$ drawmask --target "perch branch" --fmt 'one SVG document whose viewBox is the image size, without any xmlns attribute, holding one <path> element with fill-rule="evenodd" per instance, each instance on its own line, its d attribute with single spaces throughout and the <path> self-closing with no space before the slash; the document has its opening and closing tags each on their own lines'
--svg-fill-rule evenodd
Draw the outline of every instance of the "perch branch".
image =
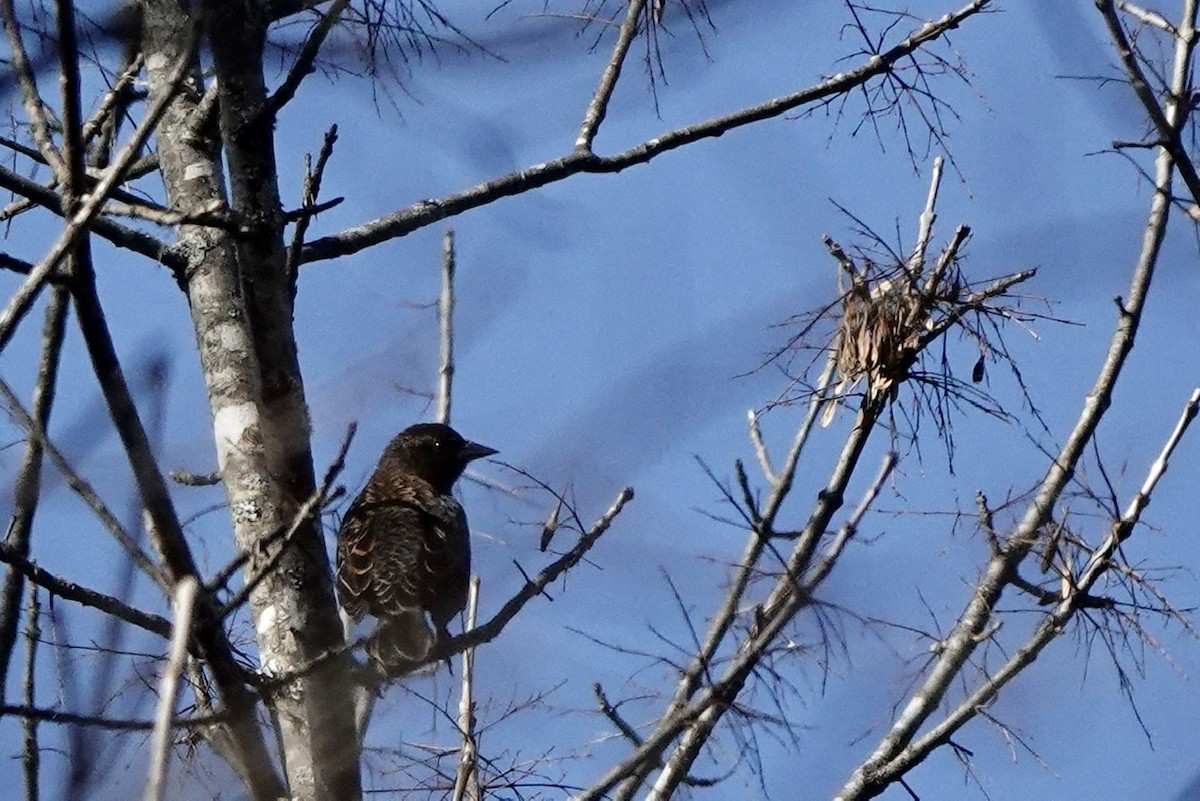
<svg viewBox="0 0 1200 801">
<path fill-rule="evenodd" d="M 475 705 L 472 688 L 475 648 L 468 648 L 462 652 L 462 670 L 461 691 L 458 714 L 458 727 L 462 738 L 462 742 L 453 793 L 453 801 L 478 801 L 482 798 L 478 772 L 478 751 L 475 726 Z M 467 618 L 464 631 L 470 631 L 475 627 L 480 583 L 478 576 L 472 576 L 469 586 L 467 609 Z"/>
</svg>

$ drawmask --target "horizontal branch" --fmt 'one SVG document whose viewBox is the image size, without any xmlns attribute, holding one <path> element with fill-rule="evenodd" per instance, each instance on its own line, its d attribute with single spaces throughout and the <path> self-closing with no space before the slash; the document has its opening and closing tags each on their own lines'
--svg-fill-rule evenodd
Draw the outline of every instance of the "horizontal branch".
<svg viewBox="0 0 1200 801">
<path fill-rule="evenodd" d="M 301 264 L 349 255 L 447 218 L 507 197 L 530 191 L 581 173 L 615 173 L 635 165 L 646 163 L 659 155 L 704 139 L 719 137 L 732 130 L 779 116 L 801 106 L 846 93 L 875 77 L 889 72 L 895 64 L 987 7 L 991 0 L 973 0 L 964 7 L 926 24 L 885 53 L 873 55 L 855 69 L 832 76 L 812 87 L 725 115 L 665 133 L 618 154 L 604 157 L 581 148 L 563 157 L 508 174 L 442 198 L 422 200 L 409 207 L 354 228 L 308 243 L 301 253 Z"/>
<path fill-rule="evenodd" d="M 0 704 L 0 717 L 11 715 L 17 717 L 64 725 L 89 727 L 115 731 L 148 731 L 153 729 L 155 721 L 149 720 L 108 718 L 26 705 Z M 172 725 L 176 728 L 198 728 L 222 722 L 226 716 L 219 714 L 187 718 L 175 718 Z"/>
<path fill-rule="evenodd" d="M 95 217 L 86 224 L 89 229 L 115 246 L 141 254 L 174 270 L 182 269 L 185 260 L 170 248 L 168 244 L 148 234 L 114 222 L 104 217 Z M 47 209 L 57 215 L 64 216 L 61 198 L 56 191 L 0 165 L 0 187 Z"/>
<path fill-rule="evenodd" d="M 170 635 L 171 626 L 168 620 L 157 614 L 142 611 L 114 597 L 61 578 L 33 563 L 16 552 L 6 544 L 0 542 L 0 561 L 11 566 L 33 583 L 45 589 L 55 596 L 93 608 L 165 638 Z"/>
</svg>

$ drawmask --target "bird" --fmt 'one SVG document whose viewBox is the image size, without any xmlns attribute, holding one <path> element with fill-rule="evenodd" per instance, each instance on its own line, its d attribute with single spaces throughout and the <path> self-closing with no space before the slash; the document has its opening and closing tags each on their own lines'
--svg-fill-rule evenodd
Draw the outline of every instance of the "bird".
<svg viewBox="0 0 1200 801">
<path fill-rule="evenodd" d="M 422 664 L 438 640 L 449 637 L 448 624 L 466 605 L 470 568 L 469 530 L 465 511 L 450 492 L 469 462 L 498 453 L 495 449 L 467 440 L 443 423 L 419 423 L 403 430 L 390 441 L 361 493 L 353 500 L 340 524 L 336 549 L 338 598 L 348 625 L 360 622 L 369 614 L 379 622 L 366 647 L 369 660 L 385 677 L 399 678 Z M 434 629 L 428 627 L 425 614 L 431 618 Z"/>
</svg>

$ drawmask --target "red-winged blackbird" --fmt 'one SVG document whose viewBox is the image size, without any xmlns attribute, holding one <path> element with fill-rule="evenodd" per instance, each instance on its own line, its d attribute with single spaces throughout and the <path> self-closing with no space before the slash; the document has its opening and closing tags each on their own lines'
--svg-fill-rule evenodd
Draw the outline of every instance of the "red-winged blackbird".
<svg viewBox="0 0 1200 801">
<path fill-rule="evenodd" d="M 346 512 L 338 535 L 337 571 L 340 602 L 346 614 L 357 623 L 369 612 L 380 624 L 367 650 L 372 662 L 386 675 L 395 677 L 406 673 L 427 656 L 435 641 L 424 619 L 429 612 L 438 637 L 448 637 L 447 623 L 465 607 L 470 571 L 470 549 L 467 519 L 461 506 L 451 494 L 452 487 L 470 461 L 497 453 L 494 449 L 464 439 L 449 426 L 435 423 L 413 425 L 390 441 L 368 483 Z"/>
</svg>

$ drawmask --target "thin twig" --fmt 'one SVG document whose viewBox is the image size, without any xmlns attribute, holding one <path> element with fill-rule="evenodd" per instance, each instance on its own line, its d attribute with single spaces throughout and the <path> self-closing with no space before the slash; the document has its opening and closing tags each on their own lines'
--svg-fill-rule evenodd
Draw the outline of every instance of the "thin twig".
<svg viewBox="0 0 1200 801">
<path fill-rule="evenodd" d="M 977 291 L 971 293 L 958 301 L 946 314 L 930 324 L 917 340 L 917 349 L 921 350 L 938 338 L 971 312 L 979 311 L 987 301 L 1005 294 L 1011 288 L 1034 277 L 1038 273 L 1035 267 L 995 279 Z"/>
<path fill-rule="evenodd" d="M 613 724 L 624 738 L 636 747 L 642 745 L 642 738 L 635 729 L 620 713 L 618 707 L 610 702 L 601 684 L 596 682 L 592 684 L 593 693 L 597 701 L 597 707 L 600 713 Z"/>
<path fill-rule="evenodd" d="M 82 114 L 81 81 L 79 70 L 79 52 L 76 31 L 74 2 L 70 0 L 55 0 L 56 26 L 59 62 L 59 79 L 61 98 L 63 142 L 61 157 L 63 168 L 57 172 L 63 190 L 63 201 L 68 213 L 74 213 L 83 193 L 86 179 L 85 146 L 83 135 L 84 118 Z"/>
<path fill-rule="evenodd" d="M 343 12 L 349 6 L 349 0 L 334 0 L 308 35 L 285 79 L 274 93 L 269 97 L 263 112 L 264 116 L 273 119 L 284 106 L 293 98 L 301 83 L 313 70 L 313 65 L 320 48 Z"/>
<path fill-rule="evenodd" d="M 907 270 L 914 285 L 925 263 L 927 249 L 933 234 L 933 226 L 936 219 L 936 205 L 943 169 L 943 159 L 940 155 L 934 158 L 929 191 L 925 206 L 918 220 L 918 233 L 916 242 L 907 265 Z"/>
<path fill-rule="evenodd" d="M 145 220 L 164 226 L 194 225 L 212 227 L 227 231 L 235 235 L 247 235 L 252 233 L 252 227 L 241 216 L 229 208 L 221 201 L 214 202 L 208 207 L 185 212 L 171 209 L 160 208 L 144 203 L 134 203 L 110 201 L 103 208 L 107 214 Z"/>
<path fill-rule="evenodd" d="M 1110 562 L 1117 549 L 1131 534 L 1142 513 L 1150 501 L 1154 489 L 1166 471 L 1171 456 L 1188 428 L 1195 418 L 1200 407 L 1200 388 L 1196 388 L 1185 405 L 1180 417 L 1157 458 L 1150 468 L 1142 486 L 1130 501 L 1121 517 L 1113 523 L 1107 538 L 1092 554 L 1075 582 L 1077 588 L 1084 591 L 1093 586 L 1100 574 L 1109 568 Z"/>
<path fill-rule="evenodd" d="M 545 552 L 550 545 L 561 524 L 561 515 L 564 505 L 564 497 L 570 489 L 570 485 L 567 486 L 562 494 L 556 496 L 555 502 L 543 525 L 539 540 L 539 552 Z"/>
<path fill-rule="evenodd" d="M 923 292 L 929 297 L 935 297 L 942 285 L 942 280 L 950 266 L 956 262 L 960 252 L 970 234 L 970 228 L 966 225 L 958 225 L 953 236 L 941 253 L 926 281 Z M 917 268 L 923 267 L 923 261 Z M 1008 288 L 1004 287 L 1001 292 Z"/>
<path fill-rule="evenodd" d="M 186 52 L 171 74 L 169 84 L 171 88 L 152 103 L 128 142 L 123 146 L 101 180 L 70 218 L 64 230 L 45 257 L 36 265 L 27 278 L 13 295 L 0 317 L 0 352 L 8 344 L 17 324 L 23 317 L 51 273 L 63 258 L 74 246 L 76 240 L 101 209 L 112 189 L 123 180 L 125 171 L 156 127 L 159 119 L 188 73 L 196 40 L 195 31 L 190 34 Z"/>
<path fill-rule="evenodd" d="M 438 310 L 440 341 L 440 355 L 437 421 L 447 425 L 450 423 L 452 400 L 452 384 L 455 367 L 454 360 L 453 318 L 455 301 L 454 288 L 456 261 L 454 235 L 453 230 L 447 230 L 443 236 L 442 259 L 442 287 L 439 299 Z"/>
<path fill-rule="evenodd" d="M 17 422 L 24 430 L 27 436 L 34 440 L 62 476 L 67 485 L 87 504 L 99 521 L 117 540 L 144 573 L 166 592 L 170 584 L 156 563 L 142 548 L 135 537 L 125 529 L 116 516 L 101 499 L 93 487 L 74 470 L 64 456 L 48 438 L 44 430 L 25 409 L 7 382 L 0 378 L 0 396 Z"/>
<path fill-rule="evenodd" d="M 856 534 L 862 519 L 875 500 L 898 463 L 898 453 L 889 450 L 882 461 L 879 472 L 861 499 L 858 505 L 839 529 L 837 534 L 824 551 L 820 559 L 814 566 L 809 576 L 804 579 L 811 592 L 820 586 L 835 564 L 846 544 Z"/>
<path fill-rule="evenodd" d="M 34 264 L 14 257 L 6 253 L 0 252 L 0 268 L 24 275 L 28 275 L 33 268 Z M 58 285 L 64 282 L 56 276 L 51 276 L 48 282 Z"/>
<path fill-rule="evenodd" d="M 345 196 L 341 196 L 295 209 L 284 210 L 283 219 L 285 223 L 305 221 L 306 227 L 309 221 L 324 212 L 341 205 L 345 200 Z M 310 172 L 310 160 L 306 155 L 306 174 Z"/>
<path fill-rule="evenodd" d="M 82 136 L 84 141 L 88 142 L 96 136 L 127 93 L 133 86 L 141 69 L 143 61 L 142 53 L 138 52 L 121 73 L 110 89 L 101 100 L 92 116 L 83 127 Z"/>
<path fill-rule="evenodd" d="M 90 230 L 117 246 L 140 254 L 179 271 L 184 265 L 184 259 L 164 242 L 144 232 L 133 229 L 103 217 L 95 217 L 87 223 Z M 0 188 L 14 193 L 60 216 L 66 216 L 59 193 L 0 165 Z M 5 212 L 11 212 L 11 205 Z M 7 219 L 0 214 L 0 220 Z M 132 177 L 132 168 L 128 177 Z"/>
<path fill-rule="evenodd" d="M 575 145 L 576 150 L 590 153 L 595 137 L 600 125 L 606 116 L 608 105 L 620 76 L 629 48 L 638 32 L 641 18 L 645 8 L 646 0 L 630 0 L 624 20 L 619 30 L 612 54 L 601 75 L 599 84 L 586 110 Z"/>
<path fill-rule="evenodd" d="M 634 498 L 633 487 L 626 487 L 620 491 L 612 504 L 589 530 L 583 534 L 572 549 L 527 581 L 521 589 L 510 598 L 496 614 L 483 625 L 435 646 L 427 661 L 431 663 L 438 662 L 464 650 L 493 640 L 528 601 L 539 595 L 562 574 L 579 563 L 595 543 L 608 529 L 627 503 Z"/>
<path fill-rule="evenodd" d="M 22 704 L 0 704 L 0 716 L 12 716 L 65 726 L 94 728 L 113 731 L 152 731 L 156 724 L 153 720 L 126 718 L 113 718 L 69 712 L 63 710 L 39 707 Z M 211 715 L 195 716 L 184 718 L 177 718 L 174 722 L 175 728 L 200 729 L 224 722 L 228 716 L 220 712 Z"/>
<path fill-rule="evenodd" d="M 26 644 L 26 653 L 24 677 L 24 703 L 31 708 L 36 705 L 36 655 L 41 636 L 40 621 L 40 604 L 37 586 L 31 586 L 29 593 L 30 600 L 25 634 Z M 24 746 L 22 759 L 27 801 L 38 801 L 40 790 L 39 774 L 40 764 L 40 750 L 37 732 L 39 722 L 35 719 L 26 717 L 23 721 Z"/>
<path fill-rule="evenodd" d="M 189 135 L 195 139 L 205 139 L 207 130 L 210 125 L 215 125 L 216 114 L 219 107 L 220 88 L 218 79 L 214 76 L 204 94 L 189 113 L 186 126 Z"/>
<path fill-rule="evenodd" d="M 88 588 L 55 575 L 31 562 L 14 548 L 6 543 L 0 543 L 0 561 L 11 566 L 13 572 L 24 577 L 34 584 L 47 590 L 52 596 L 66 599 L 97 610 L 165 638 L 170 634 L 170 622 L 159 615 L 140 610 L 117 598 Z"/>
<path fill-rule="evenodd" d="M 14 218 L 27 211 L 37 207 L 35 202 L 26 198 L 22 198 L 11 202 L 5 206 L 0 211 L 0 222 L 6 222 Z M 27 274 L 32 267 L 30 264 L 30 268 L 20 271 Z"/>
<path fill-rule="evenodd" d="M 44 166 L 50 166 L 42 153 L 35 147 L 30 147 L 23 143 L 6 136 L 0 136 L 0 146 L 8 148 L 17 154 L 28 158 Z M 48 186 L 53 187 L 58 185 L 59 179 L 56 175 L 52 175 L 48 181 Z"/>
<path fill-rule="evenodd" d="M 297 217 L 290 246 L 287 251 L 287 273 L 295 286 L 300 256 L 308 228 L 313 218 L 325 204 L 317 204 L 324 172 L 338 137 L 338 128 L 335 123 L 326 131 L 318 156 L 315 168 L 311 167 L 310 155 L 305 156 L 306 168 L 299 216 Z M 342 202 L 340 198 L 330 205 Z"/>
<path fill-rule="evenodd" d="M 1137 19 L 1143 24 L 1156 27 L 1173 37 L 1178 35 L 1177 29 L 1158 12 L 1140 7 L 1122 0 L 1117 5 L 1121 10 Z"/>
<path fill-rule="evenodd" d="M 759 414 L 753 410 L 747 411 L 749 434 L 759 465 L 764 477 L 770 485 L 777 484 L 778 479 L 774 471 L 767 448 L 763 439 L 759 424 Z"/>
<path fill-rule="evenodd" d="M 475 732 L 475 705 L 472 689 L 475 648 L 463 650 L 461 689 L 458 714 L 458 725 L 462 741 L 453 794 L 453 801 L 480 801 L 481 797 L 478 770 L 478 748 Z M 464 631 L 470 631 L 475 627 L 480 583 L 478 576 L 472 576 L 469 584 L 467 608 L 467 618 Z"/>
<path fill-rule="evenodd" d="M 174 601 L 175 610 L 167 662 L 163 669 L 160 681 L 159 701 L 152 738 L 149 773 L 143 797 L 146 801 L 161 801 L 165 798 L 166 782 L 175 715 L 175 707 L 180 689 L 180 677 L 188 657 L 188 648 L 194 604 L 200 586 L 194 577 L 188 576 L 181 580 L 177 586 Z"/>
<path fill-rule="evenodd" d="M 255 565 L 255 573 L 247 578 L 242 588 L 229 599 L 218 611 L 218 618 L 224 618 L 238 609 L 246 602 L 259 583 L 274 571 L 294 538 L 333 495 L 333 484 L 344 468 L 345 458 L 356 431 L 358 425 L 352 422 L 349 426 L 337 453 L 326 472 L 322 482 L 294 514 L 289 525 L 263 538 L 257 546 L 264 552 L 278 539 L 280 545 L 260 563 Z M 234 572 L 255 555 L 244 551 L 219 573 L 217 579 L 209 584 L 215 589 L 223 585 Z"/>
<path fill-rule="evenodd" d="M 51 136 L 47 108 L 38 91 L 35 75 L 20 33 L 21 28 L 15 12 L 12 0 L 0 0 L 0 12 L 8 35 L 10 59 L 21 91 L 22 98 L 30 123 L 31 132 L 39 150 L 60 182 L 65 174 L 65 166 L 61 155 Z"/>
<path fill-rule="evenodd" d="M 42 430 L 47 426 L 54 399 L 67 313 L 67 293 L 62 287 L 55 287 L 45 310 L 42 339 L 43 343 L 31 404 L 31 416 Z M 32 527 L 40 496 L 43 449 L 35 437 L 27 437 L 21 463 L 15 483 L 12 515 L 4 545 L 23 558 L 29 555 Z M 11 568 L 6 574 L 0 600 L 0 687 L 5 686 L 12 652 L 16 642 L 21 600 L 24 593 L 23 574 Z"/>
</svg>

